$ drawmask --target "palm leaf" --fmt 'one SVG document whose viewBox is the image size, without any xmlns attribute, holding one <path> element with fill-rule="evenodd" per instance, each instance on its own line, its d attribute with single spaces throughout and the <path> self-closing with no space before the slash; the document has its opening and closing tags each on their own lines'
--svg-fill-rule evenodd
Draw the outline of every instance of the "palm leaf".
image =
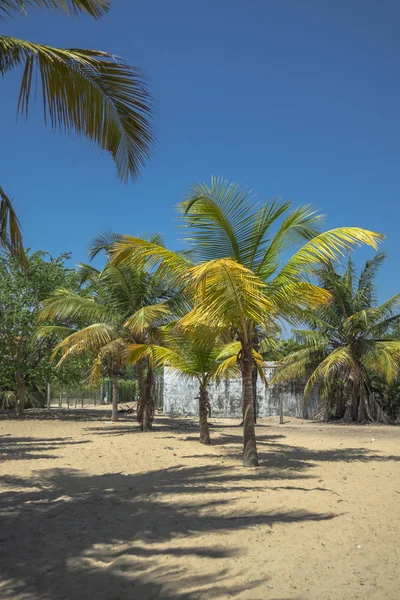
<svg viewBox="0 0 400 600">
<path fill-rule="evenodd" d="M 109 10 L 109 4 L 108 0 L 0 0 L 0 19 L 4 16 L 8 16 L 14 12 L 18 12 L 26 14 L 28 8 L 33 7 L 52 9 L 72 15 L 76 15 L 82 12 L 84 12 L 95 18 L 100 18 L 103 14 Z"/>
<path fill-rule="evenodd" d="M 39 314 L 39 320 L 42 321 L 50 319 L 57 319 L 61 320 L 68 319 L 75 319 L 77 318 L 89 321 L 98 320 L 104 320 L 109 316 L 109 312 L 106 307 L 100 304 L 93 297 L 84 297 L 69 290 L 61 289 L 55 292 L 51 297 L 44 302 L 43 307 Z"/>
<path fill-rule="evenodd" d="M 23 245 L 22 236 L 19 221 L 11 202 L 0 185 L 0 244 L 26 268 L 28 264 Z"/>
<path fill-rule="evenodd" d="M 286 263 L 274 281 L 278 284 L 289 283 L 303 276 L 308 272 L 312 272 L 316 264 L 325 264 L 329 261 L 335 260 L 353 247 L 365 244 L 377 249 L 377 244 L 385 237 L 380 234 L 359 228 L 351 227 L 344 227 L 335 229 L 320 234 L 308 242 L 293 255 Z"/>
<path fill-rule="evenodd" d="M 114 56 L 102 51 L 75 49 L 59 49 L 5 36 L 0 36 L 0 71 L 2 75 L 17 67 L 21 67 L 23 71 L 18 107 L 20 113 L 27 117 L 32 90 L 32 84 L 39 75 L 41 82 L 45 122 L 50 122 L 52 128 L 84 135 L 100 147 L 110 152 L 116 164 L 118 176 L 124 182 L 137 177 L 141 167 L 149 156 L 153 141 L 153 136 L 148 119 L 150 112 L 150 98 L 145 86 L 143 75 L 139 70 L 116 60 Z"/>
</svg>

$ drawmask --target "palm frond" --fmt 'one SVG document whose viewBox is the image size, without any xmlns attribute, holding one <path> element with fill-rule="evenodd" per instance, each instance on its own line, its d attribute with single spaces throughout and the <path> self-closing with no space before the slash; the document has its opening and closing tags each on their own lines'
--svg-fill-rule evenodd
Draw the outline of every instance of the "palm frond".
<svg viewBox="0 0 400 600">
<path fill-rule="evenodd" d="M 247 341 L 248 334 L 246 322 L 250 320 L 256 323 L 265 322 L 271 319 L 276 310 L 275 305 L 265 296 L 265 285 L 248 269 L 235 261 L 228 259 L 220 259 L 205 263 L 191 269 L 187 276 L 188 284 L 193 291 L 194 307 L 187 315 L 180 320 L 180 325 L 184 328 L 194 328 L 200 324 L 211 327 L 240 327 L 244 340 Z"/>
<path fill-rule="evenodd" d="M 77 272 L 80 284 L 87 283 L 88 281 L 97 282 L 100 276 L 100 271 L 91 265 L 84 263 L 77 263 Z"/>
<path fill-rule="evenodd" d="M 251 235 L 254 221 L 255 205 L 254 194 L 246 189 L 241 189 L 237 183 L 232 183 L 225 179 L 212 177 L 210 186 L 205 183 L 196 183 L 189 191 L 185 200 L 181 205 L 181 209 L 184 215 L 186 226 L 190 228 L 190 241 L 199 260 L 206 261 L 221 258 L 232 258 L 242 263 L 244 259 L 243 254 L 248 253 L 246 245 Z"/>
<path fill-rule="evenodd" d="M 291 210 L 287 216 L 282 222 L 278 230 L 269 242 L 265 250 L 260 257 L 255 268 L 256 273 L 262 280 L 267 281 L 276 271 L 279 265 L 279 260 L 282 252 L 288 248 L 312 239 L 316 237 L 319 233 L 316 227 L 323 221 L 323 217 L 314 210 L 308 204 Z M 292 205 L 288 204 L 288 208 Z"/>
<path fill-rule="evenodd" d="M 118 337 L 117 331 L 112 327 L 104 323 L 94 323 L 94 324 L 75 332 L 64 339 L 56 345 L 53 351 L 53 357 L 56 357 L 59 352 L 62 351 L 62 360 L 57 364 L 62 365 L 63 359 L 72 354 L 77 354 L 85 352 L 91 352 L 97 355 L 104 347 L 117 339 Z"/>
<path fill-rule="evenodd" d="M 353 358 L 347 346 L 345 346 L 334 350 L 316 367 L 306 384 L 304 391 L 304 396 L 307 397 L 311 394 L 312 390 L 316 384 L 320 381 L 324 382 L 335 377 L 340 381 L 343 377 L 344 371 L 350 372 L 354 362 Z"/>
<path fill-rule="evenodd" d="M 61 289 L 56 291 L 53 295 L 43 303 L 43 307 L 39 313 L 39 320 L 42 321 L 50 319 L 64 320 L 65 319 L 80 319 L 88 321 L 98 321 L 107 319 L 109 315 L 107 308 L 99 303 L 92 297 L 84 297 L 67 289 Z"/>
<path fill-rule="evenodd" d="M 26 14 L 28 9 L 36 7 L 50 9 L 54 9 L 60 12 L 64 12 L 70 15 L 76 15 L 82 12 L 86 13 L 97 19 L 109 10 L 109 4 L 108 0 L 0 0 L 0 18 L 4 18 L 4 16 L 8 16 L 15 12 Z"/>
<path fill-rule="evenodd" d="M 0 246 L 2 246 L 26 268 L 28 264 L 24 249 L 19 220 L 15 212 L 11 201 L 0 185 Z"/>
<path fill-rule="evenodd" d="M 111 264 L 118 266 L 124 263 L 134 266 L 141 266 L 146 265 L 148 269 L 152 272 L 156 280 L 161 281 L 165 281 L 172 285 L 174 283 L 181 284 L 188 269 L 193 266 L 193 262 L 186 254 L 170 251 L 158 242 L 149 241 L 139 238 L 128 236 L 122 236 L 120 241 L 115 244 L 111 252 L 112 256 Z"/>
<path fill-rule="evenodd" d="M 153 142 L 153 134 L 148 120 L 151 110 L 150 97 L 146 89 L 143 74 L 137 69 L 120 62 L 113 56 L 105 52 L 79 49 L 60 49 L 37 44 L 6 36 L 0 36 L 0 72 L 3 76 L 10 70 L 21 66 L 23 71 L 18 107 L 20 114 L 28 116 L 29 103 L 33 89 L 31 84 L 40 77 L 44 108 L 45 123 L 49 122 L 53 128 L 84 135 L 101 148 L 110 152 L 116 164 L 118 177 L 125 182 L 130 178 L 136 178 L 149 155 Z"/>
<path fill-rule="evenodd" d="M 335 229 L 320 234 L 307 243 L 301 248 L 288 260 L 274 280 L 276 284 L 285 282 L 289 283 L 301 277 L 306 273 L 312 271 L 316 264 L 325 264 L 329 261 L 334 261 L 352 248 L 364 244 L 368 245 L 376 249 L 378 243 L 385 237 L 380 234 L 363 229 L 354 227 L 344 227 Z"/>
<path fill-rule="evenodd" d="M 160 304 L 158 305 L 153 305 L 145 306 L 136 311 L 134 314 L 130 316 L 124 324 L 124 327 L 135 335 L 140 336 L 147 330 L 154 327 L 158 327 L 170 316 L 170 312 L 168 308 L 165 304 Z"/>
</svg>

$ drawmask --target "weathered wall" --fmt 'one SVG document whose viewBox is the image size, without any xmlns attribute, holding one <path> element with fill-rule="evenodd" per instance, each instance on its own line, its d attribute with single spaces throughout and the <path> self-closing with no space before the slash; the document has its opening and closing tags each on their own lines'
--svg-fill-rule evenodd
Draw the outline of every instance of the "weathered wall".
<svg viewBox="0 0 400 600">
<path fill-rule="evenodd" d="M 288 416 L 305 417 L 310 417 L 315 410 L 318 399 L 316 393 L 310 398 L 308 411 L 303 412 L 303 386 L 297 382 L 275 385 L 266 387 L 259 377 L 257 387 L 257 397 L 258 417 L 271 416 L 279 414 L 279 399 L 283 397 L 284 414 Z M 163 410 L 165 414 L 194 416 L 198 416 L 198 383 L 194 380 L 189 382 L 181 380 L 166 366 L 164 370 L 163 399 Z M 213 416 L 241 418 L 242 406 L 242 387 L 240 379 L 230 379 L 217 384 L 211 383 L 209 387 L 209 393 Z M 265 369 L 266 379 L 270 381 L 276 367 L 273 363 L 267 363 L 267 368 Z"/>
</svg>

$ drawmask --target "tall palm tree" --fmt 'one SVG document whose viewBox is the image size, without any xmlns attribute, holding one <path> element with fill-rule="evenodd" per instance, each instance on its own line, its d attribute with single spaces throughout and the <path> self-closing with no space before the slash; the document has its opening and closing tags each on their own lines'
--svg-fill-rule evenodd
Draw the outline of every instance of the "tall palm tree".
<svg viewBox="0 0 400 600">
<path fill-rule="evenodd" d="M 215 199 L 198 200 L 197 213 L 184 222 L 189 230 L 191 253 L 179 254 L 142 239 L 125 236 L 114 245 L 113 264 L 132 263 L 145 260 L 159 278 L 186 282 L 187 292 L 192 295 L 196 304 L 189 316 L 182 319 L 183 326 L 194 327 L 196 323 L 212 326 L 224 324 L 240 344 L 240 352 L 237 358 L 242 372 L 244 423 L 244 466 L 258 465 L 254 424 L 252 372 L 254 364 L 253 351 L 259 344 L 257 327 L 263 325 L 269 328 L 276 317 L 295 315 L 306 309 L 328 300 L 329 294 L 311 283 L 307 277 L 316 264 L 336 257 L 353 246 L 364 243 L 374 247 L 383 236 L 355 227 L 340 228 L 317 234 L 313 227 L 316 218 L 309 208 L 292 209 L 274 234 L 269 228 L 289 207 L 275 203 L 258 206 L 251 195 L 237 186 L 220 180 L 213 180 Z M 281 253 L 300 238 L 309 240 L 284 263 Z M 183 209 L 189 214 L 191 207 L 186 204 Z M 213 251 L 220 255 L 213 258 Z"/>
<path fill-rule="evenodd" d="M 216 331 L 206 327 L 197 327 L 195 331 L 187 332 L 177 329 L 176 324 L 172 323 L 159 331 L 158 344 L 153 343 L 147 344 L 134 344 L 129 347 L 127 355 L 128 362 L 134 363 L 146 357 L 154 367 L 166 365 L 184 382 L 188 380 L 197 380 L 199 387 L 199 408 L 200 442 L 204 444 L 211 444 L 208 422 L 208 415 L 211 411 L 208 389 L 210 381 L 218 379 L 218 375 L 222 368 L 218 360 L 221 350 L 217 343 Z M 224 366 L 223 372 L 225 376 L 234 373 L 234 366 Z"/>
<path fill-rule="evenodd" d="M 17 110 L 22 116 L 28 117 L 31 96 L 36 94 L 36 82 L 40 80 L 45 123 L 49 123 L 52 128 L 85 136 L 102 149 L 110 153 L 116 165 L 118 178 L 125 182 L 138 177 L 140 169 L 149 156 L 153 143 L 153 135 L 149 120 L 151 109 L 151 101 L 142 72 L 104 51 L 81 49 L 62 49 L 34 43 L 0 34 L 0 75 L 4 76 L 13 69 L 22 69 L 22 76 Z M 0 20 L 17 12 L 26 14 L 28 9 L 35 7 L 53 9 L 71 15 L 85 13 L 97 19 L 109 10 L 109 0 L 0 0 Z M 18 224 L 14 217 L 9 203 L 1 192 L 0 242 L 14 252 L 17 256 L 21 255 L 22 240 Z M 4 217 L 6 213 L 10 218 L 8 230 Z"/>
<path fill-rule="evenodd" d="M 40 335 L 60 335 L 64 338 L 55 346 L 54 354 L 62 353 L 59 366 L 72 354 L 89 353 L 93 356 L 92 381 L 100 377 L 104 369 L 113 382 L 113 404 L 112 421 L 118 420 L 118 380 L 123 372 L 127 344 L 133 342 L 132 331 L 132 322 L 143 319 L 143 302 L 156 302 L 155 289 L 148 273 L 146 278 L 142 270 L 125 266 L 114 267 L 109 264 L 100 272 L 90 265 L 82 264 L 80 270 L 82 280 L 91 282 L 90 295 L 87 296 L 61 289 L 45 302 L 40 316 L 42 320 L 53 320 L 63 323 L 76 323 L 73 327 L 46 326 L 41 329 Z M 153 319 L 158 319 L 168 311 L 163 302 L 149 306 Z M 139 392 L 143 393 L 143 384 L 139 381 Z"/>
<path fill-rule="evenodd" d="M 389 420 L 374 397 L 372 377 L 377 376 L 390 384 L 397 378 L 400 364 L 400 341 L 392 338 L 393 327 L 400 322 L 400 293 L 377 306 L 374 279 L 378 268 L 384 259 L 384 254 L 378 253 L 373 260 L 368 261 L 357 279 L 352 259 L 348 259 L 347 268 L 343 273 L 338 271 L 331 262 L 317 270 L 317 275 L 320 285 L 330 292 L 331 298 L 329 303 L 303 315 L 303 320 L 310 328 L 293 330 L 298 342 L 302 343 L 302 348 L 290 354 L 280 362 L 282 366 L 273 380 L 278 381 L 308 377 L 305 389 L 305 400 L 315 386 L 319 387 L 322 403 L 319 414 L 323 419 L 333 417 L 359 421 L 370 420 Z"/>
</svg>

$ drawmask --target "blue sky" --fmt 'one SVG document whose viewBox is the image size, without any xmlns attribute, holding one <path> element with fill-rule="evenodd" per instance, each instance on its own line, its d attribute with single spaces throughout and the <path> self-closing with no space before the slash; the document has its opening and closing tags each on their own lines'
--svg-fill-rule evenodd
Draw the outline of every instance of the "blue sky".
<svg viewBox="0 0 400 600">
<path fill-rule="evenodd" d="M 32 108 L 28 122 L 16 118 L 19 74 L 13 72 L 1 81 L 2 109 L 0 119 L 2 137 L 1 184 L 14 201 L 23 226 L 26 246 L 53 252 L 72 251 L 74 262 L 85 259 L 89 241 L 104 228 L 135 235 L 162 231 L 168 244 L 174 247 L 179 234 L 174 209 L 191 183 L 218 174 L 253 188 L 262 200 L 278 196 L 298 204 L 311 203 L 327 216 L 326 227 L 358 225 L 384 233 L 387 237 L 384 248 L 389 256 L 379 278 L 382 298 L 399 291 L 398 282 L 400 169 L 400 36 L 400 4 L 395 0 L 336 0 L 273 0 L 148 0 L 144 2 L 113 0 L 111 12 L 98 22 L 87 18 L 69 18 L 49 12 L 32 11 L 28 18 L 18 17 L 2 22 L 2 33 L 51 45 L 103 49 L 122 56 L 146 71 L 155 103 L 155 127 L 158 139 L 154 155 L 137 183 L 122 185 L 116 178 L 112 159 L 81 139 L 53 133 L 44 127 L 40 105 Z M 372 251 L 359 251 L 356 258 L 360 261 L 372 255 Z"/>
</svg>

